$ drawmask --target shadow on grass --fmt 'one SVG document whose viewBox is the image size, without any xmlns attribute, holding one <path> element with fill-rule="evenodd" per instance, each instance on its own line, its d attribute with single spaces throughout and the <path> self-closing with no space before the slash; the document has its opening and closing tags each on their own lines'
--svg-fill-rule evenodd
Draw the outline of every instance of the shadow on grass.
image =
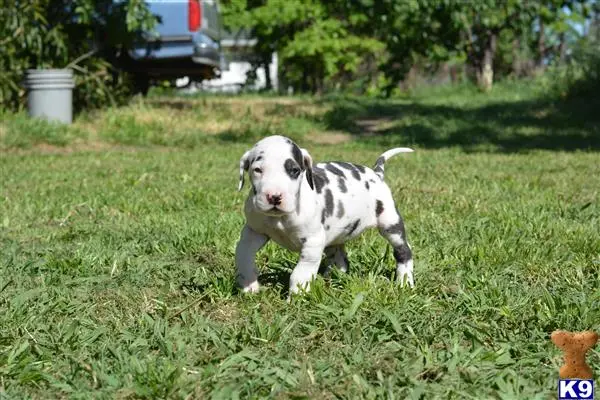
<svg viewBox="0 0 600 400">
<path fill-rule="evenodd" d="M 444 104 L 429 104 L 422 102 L 405 103 L 364 99 L 345 99 L 335 102 L 332 109 L 324 114 L 321 121 L 328 130 L 340 130 L 355 135 L 358 140 L 367 144 L 396 146 L 417 145 L 425 148 L 460 147 L 468 151 L 494 151 L 515 152 L 536 149 L 573 151 L 578 150 L 600 150 L 600 102 L 598 98 L 575 98 L 563 101 L 534 100 L 498 102 L 479 105 L 455 106 Z"/>
<path fill-rule="evenodd" d="M 280 265 L 269 268 L 268 272 L 263 273 L 259 277 L 259 281 L 261 285 L 279 290 L 280 294 L 282 298 L 287 298 L 289 291 L 289 286 L 290 276 L 295 266 L 295 263 L 285 263 L 284 265 Z M 335 268 L 332 268 L 324 257 L 319 266 L 318 275 L 328 280 L 330 280 L 338 276 L 337 274 L 346 274 L 335 270 Z"/>
<path fill-rule="evenodd" d="M 243 291 L 233 282 L 236 280 L 229 276 L 214 276 L 206 282 L 196 282 L 193 278 L 180 283 L 179 289 L 197 294 L 217 293 L 215 294 L 225 295 L 229 293 L 233 295 L 240 295 Z M 279 265 L 267 268 L 267 271 L 260 274 L 258 279 L 261 286 L 279 291 L 282 298 L 287 298 L 289 291 L 289 278 L 294 265 L 285 263 L 285 265 Z"/>
<path fill-rule="evenodd" d="M 289 291 L 289 281 L 291 270 L 286 268 L 278 268 L 276 269 L 269 269 L 269 271 L 260 275 L 259 280 L 260 284 L 266 287 L 274 288 L 279 290 L 282 298 L 287 298 Z"/>
</svg>

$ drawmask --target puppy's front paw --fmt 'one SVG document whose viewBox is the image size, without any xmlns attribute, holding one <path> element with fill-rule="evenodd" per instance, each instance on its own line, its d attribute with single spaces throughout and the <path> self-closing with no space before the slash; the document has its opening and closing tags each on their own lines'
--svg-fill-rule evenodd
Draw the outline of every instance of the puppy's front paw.
<svg viewBox="0 0 600 400">
<path fill-rule="evenodd" d="M 396 275 L 401 287 L 404 287 L 407 283 L 409 287 L 414 288 L 413 267 L 413 263 L 411 259 L 405 264 L 398 264 L 396 272 Z"/>
<path fill-rule="evenodd" d="M 247 293 L 255 293 L 259 292 L 260 288 L 258 281 L 254 281 L 250 283 L 243 286 L 242 287 L 242 292 Z"/>
<path fill-rule="evenodd" d="M 414 288 L 414 280 L 411 272 L 410 274 L 406 273 L 406 274 L 400 275 L 399 278 L 400 286 L 403 287 L 406 285 L 404 284 L 408 284 L 409 287 Z"/>
<path fill-rule="evenodd" d="M 303 286 L 298 285 L 292 286 L 290 286 L 290 290 L 288 294 L 287 300 L 288 304 L 292 302 L 292 298 L 295 297 L 301 296 L 305 293 L 306 293 L 309 286 L 310 285 L 306 284 Z"/>
</svg>

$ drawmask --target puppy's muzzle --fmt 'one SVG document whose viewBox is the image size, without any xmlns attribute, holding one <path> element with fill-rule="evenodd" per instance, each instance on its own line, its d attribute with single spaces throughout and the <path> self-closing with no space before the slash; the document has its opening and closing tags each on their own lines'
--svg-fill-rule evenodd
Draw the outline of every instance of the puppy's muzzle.
<svg viewBox="0 0 600 400">
<path fill-rule="evenodd" d="M 266 194 L 266 198 L 268 203 L 275 206 L 279 206 L 281 203 L 282 199 L 282 195 L 280 194 Z"/>
</svg>

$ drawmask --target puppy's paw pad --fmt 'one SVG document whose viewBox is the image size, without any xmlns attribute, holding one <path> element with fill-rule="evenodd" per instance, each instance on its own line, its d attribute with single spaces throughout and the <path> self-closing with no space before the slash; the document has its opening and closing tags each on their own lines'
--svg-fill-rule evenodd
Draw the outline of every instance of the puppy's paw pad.
<svg viewBox="0 0 600 400">
<path fill-rule="evenodd" d="M 409 287 L 414 288 L 413 267 L 413 260 L 409 260 L 405 263 L 398 263 L 396 270 L 396 276 L 399 282 L 401 287 L 404 287 L 407 283 Z"/>
<path fill-rule="evenodd" d="M 242 292 L 247 293 L 255 293 L 259 292 L 260 288 L 260 286 L 258 282 L 256 281 L 247 285 L 242 288 Z"/>
<path fill-rule="evenodd" d="M 403 273 L 398 276 L 398 280 L 400 285 L 400 287 L 405 287 L 407 284 L 410 288 L 414 288 L 414 280 L 412 274 L 413 273 Z"/>
</svg>

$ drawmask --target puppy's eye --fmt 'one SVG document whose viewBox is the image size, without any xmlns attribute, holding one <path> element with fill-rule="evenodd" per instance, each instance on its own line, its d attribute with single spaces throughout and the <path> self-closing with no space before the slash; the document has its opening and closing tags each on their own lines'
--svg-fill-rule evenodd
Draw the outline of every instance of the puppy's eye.
<svg viewBox="0 0 600 400">
<path fill-rule="evenodd" d="M 262 173 L 262 169 L 257 167 L 253 169 L 254 172 L 259 174 Z"/>
<path fill-rule="evenodd" d="M 298 168 L 293 168 L 291 171 L 293 176 L 298 176 L 300 174 L 301 170 Z"/>
</svg>

